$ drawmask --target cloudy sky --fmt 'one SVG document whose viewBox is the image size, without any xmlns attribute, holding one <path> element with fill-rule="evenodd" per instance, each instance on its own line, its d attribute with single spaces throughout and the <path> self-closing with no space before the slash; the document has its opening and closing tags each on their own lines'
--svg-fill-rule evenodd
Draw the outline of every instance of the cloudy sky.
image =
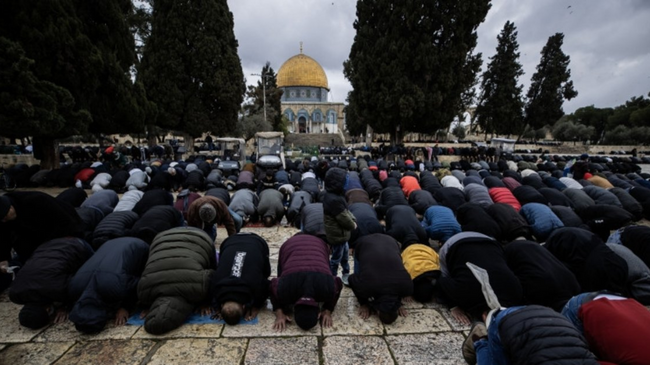
<svg viewBox="0 0 650 365">
<path fill-rule="evenodd" d="M 525 73 L 519 80 L 524 86 L 524 94 L 528 89 L 531 78 L 540 59 L 540 52 L 549 37 L 557 32 L 565 33 L 563 51 L 571 57 L 570 67 L 574 84 L 580 95 L 564 104 L 565 113 L 570 113 L 583 106 L 610 107 L 622 104 L 633 96 L 646 95 L 650 92 L 650 0 L 526 0 L 494 0 L 485 21 L 478 29 L 479 40 L 476 51 L 483 53 L 484 69 L 488 58 L 495 53 L 497 37 L 507 20 L 513 21 L 518 29 L 520 57 Z M 325 70 L 329 81 L 331 101 L 344 102 L 351 87 L 343 74 L 343 63 L 348 57 L 355 34 L 353 23 L 356 18 L 356 2 L 351 0 L 227 0 L 235 22 L 235 34 L 239 42 L 239 53 L 248 84 L 256 84 L 260 78 L 249 74 L 259 72 L 268 60 L 276 73 L 287 59 L 299 53 L 300 42 L 303 42 L 303 53 L 317 60 Z"/>
</svg>

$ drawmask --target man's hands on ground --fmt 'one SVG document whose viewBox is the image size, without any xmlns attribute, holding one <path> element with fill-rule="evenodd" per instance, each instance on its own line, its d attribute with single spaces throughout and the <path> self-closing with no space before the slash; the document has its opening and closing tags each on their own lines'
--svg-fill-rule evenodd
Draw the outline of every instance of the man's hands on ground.
<svg viewBox="0 0 650 365">
<path fill-rule="evenodd" d="M 369 318 L 370 316 L 370 309 L 368 305 L 361 305 L 358 312 L 360 317 L 365 320 Z"/>
<path fill-rule="evenodd" d="M 457 320 L 460 323 L 464 325 L 470 325 L 471 323 L 469 316 L 462 309 L 458 307 L 453 307 L 451 310 L 451 314 L 453 318 Z"/>
<path fill-rule="evenodd" d="M 282 332 L 286 327 L 286 323 L 291 322 L 291 318 L 289 316 L 285 315 L 281 308 L 277 310 L 275 311 L 276 319 L 273 326 L 273 329 L 279 332 Z"/>
<path fill-rule="evenodd" d="M 117 311 L 115 319 L 115 324 L 116 326 L 120 326 L 125 325 L 127 321 L 129 316 L 129 312 L 125 309 L 120 307 Z"/>
<path fill-rule="evenodd" d="M 398 309 L 398 312 L 399 316 L 406 317 L 408 314 L 407 310 L 402 306 Z"/>
<path fill-rule="evenodd" d="M 323 310 L 319 315 L 321 322 L 323 328 L 329 328 L 331 327 L 333 323 L 331 313 L 331 311 L 327 310 Z"/>
<path fill-rule="evenodd" d="M 56 312 L 54 320 L 54 324 L 63 323 L 67 320 L 68 314 L 65 308 L 59 308 Z"/>
<path fill-rule="evenodd" d="M 259 308 L 251 307 L 247 312 L 247 314 L 245 318 L 246 321 L 250 321 L 257 317 L 257 316 L 259 312 Z"/>
</svg>

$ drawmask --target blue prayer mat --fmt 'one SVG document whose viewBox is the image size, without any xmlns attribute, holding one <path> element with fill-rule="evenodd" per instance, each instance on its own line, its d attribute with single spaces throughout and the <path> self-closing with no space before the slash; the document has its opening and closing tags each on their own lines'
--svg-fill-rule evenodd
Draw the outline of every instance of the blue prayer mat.
<svg viewBox="0 0 650 365">
<path fill-rule="evenodd" d="M 225 324 L 225 321 L 221 319 L 213 319 L 208 316 L 203 316 L 199 313 L 192 313 L 184 322 L 184 324 Z M 140 318 L 141 311 L 138 311 L 130 317 L 127 321 L 127 325 L 137 325 L 141 326 L 144 325 L 144 318 Z M 238 323 L 240 324 L 256 325 L 259 322 L 258 317 L 256 317 L 249 321 L 243 319 Z"/>
</svg>

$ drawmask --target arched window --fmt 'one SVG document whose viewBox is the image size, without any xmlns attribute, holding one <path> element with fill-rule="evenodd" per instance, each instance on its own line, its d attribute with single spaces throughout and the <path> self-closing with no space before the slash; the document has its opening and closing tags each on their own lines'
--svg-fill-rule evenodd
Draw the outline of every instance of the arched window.
<svg viewBox="0 0 650 365">
<path fill-rule="evenodd" d="M 315 122 L 322 122 L 323 120 L 323 115 L 320 109 L 316 109 L 312 114 L 312 120 Z"/>
<path fill-rule="evenodd" d="M 294 114 L 292 110 L 290 109 L 286 109 L 284 112 L 284 113 L 289 121 L 292 122 L 294 121 Z"/>
</svg>

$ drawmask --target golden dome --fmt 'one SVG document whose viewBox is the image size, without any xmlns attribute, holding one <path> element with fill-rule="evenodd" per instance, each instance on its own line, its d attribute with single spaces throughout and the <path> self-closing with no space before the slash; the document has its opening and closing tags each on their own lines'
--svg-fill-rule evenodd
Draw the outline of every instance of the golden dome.
<svg viewBox="0 0 650 365">
<path fill-rule="evenodd" d="M 327 77 L 323 69 L 317 61 L 310 57 L 301 53 L 287 60 L 280 68 L 277 74 L 277 87 L 305 86 L 323 88 L 329 90 Z"/>
</svg>

